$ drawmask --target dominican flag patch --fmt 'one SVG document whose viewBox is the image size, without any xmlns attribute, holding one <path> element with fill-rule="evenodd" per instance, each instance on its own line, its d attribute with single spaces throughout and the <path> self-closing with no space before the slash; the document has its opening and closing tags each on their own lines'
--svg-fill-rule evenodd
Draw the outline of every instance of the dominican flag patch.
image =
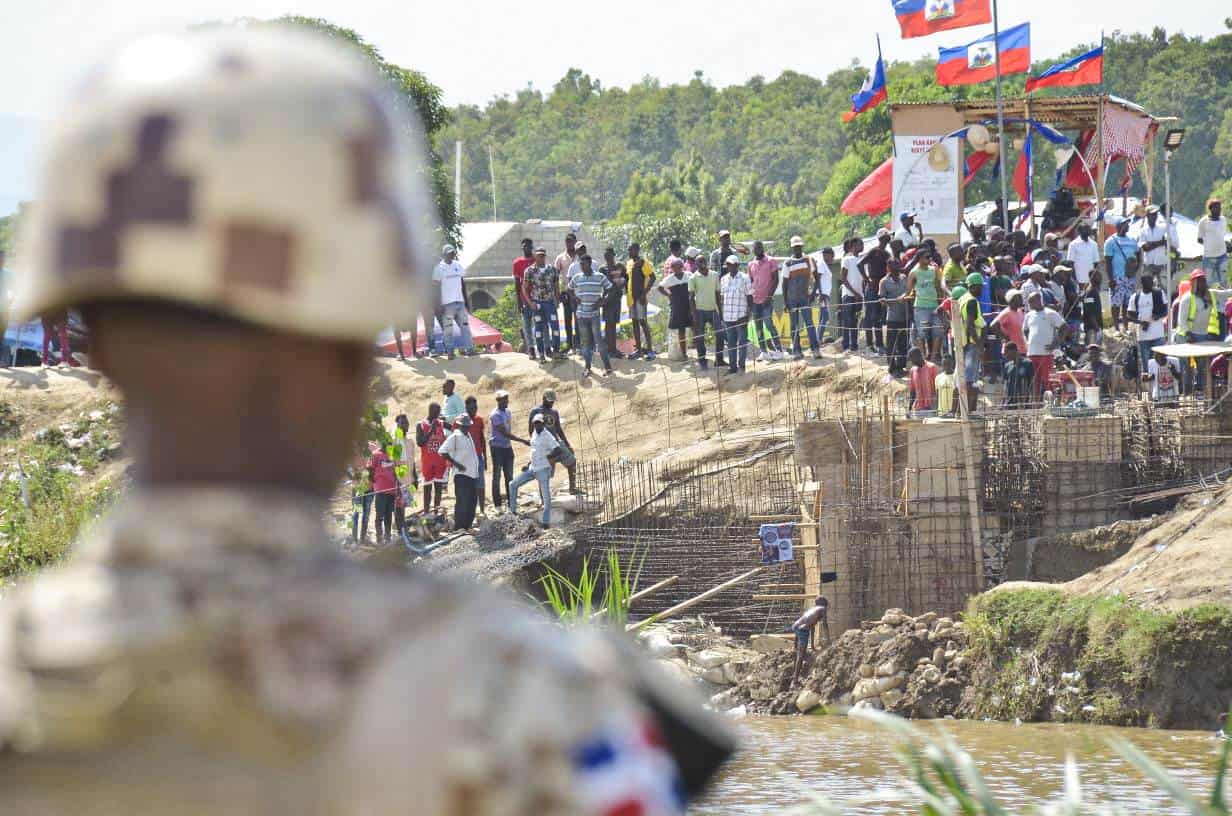
<svg viewBox="0 0 1232 816">
<path fill-rule="evenodd" d="M 656 726 L 649 719 L 607 729 L 579 745 L 573 752 L 573 764 L 578 776 L 579 798 L 584 807 L 583 813 L 599 816 L 676 816 L 684 812 L 686 799 L 675 763 L 665 748 Z"/>
</svg>

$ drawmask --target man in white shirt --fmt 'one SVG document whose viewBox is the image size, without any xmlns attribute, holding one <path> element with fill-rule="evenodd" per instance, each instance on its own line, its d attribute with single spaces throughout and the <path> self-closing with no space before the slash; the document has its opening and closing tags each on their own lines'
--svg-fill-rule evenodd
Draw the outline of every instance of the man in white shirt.
<svg viewBox="0 0 1232 816">
<path fill-rule="evenodd" d="M 1168 299 L 1166 293 L 1155 288 L 1153 275 L 1145 272 L 1140 279 L 1141 290 L 1131 296 L 1127 311 L 1130 321 L 1136 324 L 1140 366 L 1144 366 L 1152 357 L 1152 348 L 1165 342 L 1165 320 L 1168 314 Z"/>
<path fill-rule="evenodd" d="M 1023 328 L 1027 343 L 1027 354 L 1034 367 L 1034 398 L 1039 401 L 1046 389 L 1053 369 L 1053 352 L 1067 336 L 1069 329 L 1063 317 L 1057 312 L 1043 305 L 1043 294 L 1039 291 L 1033 291 L 1028 297 L 1029 308 L 1025 315 Z"/>
<path fill-rule="evenodd" d="M 1090 274 L 1099 261 L 1099 248 L 1097 243 L 1092 237 L 1092 231 L 1090 226 L 1086 224 L 1080 224 L 1077 229 L 1079 237 L 1070 242 L 1066 254 L 1066 259 L 1073 267 L 1075 279 L 1081 288 L 1089 284 Z"/>
<path fill-rule="evenodd" d="M 718 293 L 719 307 L 725 328 L 728 369 L 730 374 L 735 374 L 746 369 L 748 345 L 747 326 L 752 304 L 752 283 L 748 275 L 739 269 L 739 258 L 734 254 L 728 256 L 724 264 L 724 273 L 719 282 Z"/>
<path fill-rule="evenodd" d="M 509 508 L 516 514 L 518 505 L 517 496 L 520 487 L 532 481 L 538 481 L 543 505 L 542 524 L 545 528 L 550 525 L 551 495 L 552 453 L 558 449 L 559 444 L 553 435 L 544 428 L 544 414 L 535 414 L 532 419 L 532 432 L 530 441 L 531 457 L 529 465 L 510 484 Z"/>
<path fill-rule="evenodd" d="M 899 219 L 900 224 L 893 237 L 902 243 L 904 249 L 917 246 L 923 241 L 922 226 L 916 223 L 917 214 L 913 212 L 902 212 Z"/>
<path fill-rule="evenodd" d="M 1227 219 L 1222 216 L 1222 202 L 1218 199 L 1211 199 L 1208 203 L 1208 214 L 1198 221 L 1198 241 L 1203 247 L 1202 267 L 1212 286 L 1220 286 L 1224 284 L 1229 262 L 1226 240 L 1228 232 L 1227 227 Z"/>
<path fill-rule="evenodd" d="M 456 248 L 447 243 L 442 249 L 442 260 L 437 264 L 433 273 L 433 280 L 438 288 L 438 315 L 445 333 L 449 359 L 453 359 L 455 349 L 460 348 L 465 356 L 474 355 L 473 340 L 469 325 L 469 299 L 464 278 L 465 271 L 461 263 L 456 260 Z"/>
<path fill-rule="evenodd" d="M 477 505 L 477 479 L 480 478 L 479 459 L 470 430 L 472 423 L 471 417 L 464 414 L 456 419 L 454 430 L 438 448 L 438 454 L 452 467 L 455 492 L 454 530 L 468 530 L 473 524 Z"/>
<path fill-rule="evenodd" d="M 1146 208 L 1146 218 L 1137 225 L 1136 236 L 1142 251 L 1142 262 L 1144 271 L 1152 275 L 1162 292 L 1168 292 L 1170 288 L 1168 249 L 1170 226 L 1160 218 L 1160 211 L 1157 206 L 1151 205 Z"/>
<path fill-rule="evenodd" d="M 864 245 L 860 238 L 850 238 L 845 244 L 845 253 L 841 262 L 840 295 L 840 329 L 842 341 L 842 351 L 858 352 L 859 316 L 862 310 L 864 285 L 865 279 L 859 265 Z"/>
</svg>

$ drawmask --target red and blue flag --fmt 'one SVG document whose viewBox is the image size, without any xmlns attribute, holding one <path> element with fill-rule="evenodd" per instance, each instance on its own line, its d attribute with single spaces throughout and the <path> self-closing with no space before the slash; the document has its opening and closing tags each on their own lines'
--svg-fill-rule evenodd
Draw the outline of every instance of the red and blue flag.
<svg viewBox="0 0 1232 816">
<path fill-rule="evenodd" d="M 1001 75 L 1029 72 L 1030 68 L 1030 30 L 1028 22 L 1000 32 L 999 40 L 991 34 L 966 45 L 953 48 L 940 48 L 936 74 L 937 83 L 945 86 L 975 84 L 994 79 L 996 71 L 996 52 L 999 46 Z"/>
<path fill-rule="evenodd" d="M 843 114 L 842 118 L 843 122 L 849 122 L 858 115 L 879 105 L 887 99 L 887 88 L 884 64 L 880 51 L 880 45 L 878 40 L 878 57 L 871 73 L 865 80 L 860 90 L 852 96 L 852 110 Z"/>
<path fill-rule="evenodd" d="M 984 24 L 991 22 L 990 0 L 891 0 L 904 38 L 920 37 L 943 31 Z"/>
<path fill-rule="evenodd" d="M 1039 88 L 1054 87 L 1069 87 L 1103 83 L 1103 67 L 1104 49 L 1102 45 L 1096 48 L 1062 63 L 1053 66 L 1037 77 L 1028 78 L 1024 92 L 1029 93 Z"/>
</svg>

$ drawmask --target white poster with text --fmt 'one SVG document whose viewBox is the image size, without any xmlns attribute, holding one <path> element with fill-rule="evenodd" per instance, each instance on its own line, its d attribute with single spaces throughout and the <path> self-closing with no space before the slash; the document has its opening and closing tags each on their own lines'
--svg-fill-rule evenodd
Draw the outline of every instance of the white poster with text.
<svg viewBox="0 0 1232 816">
<path fill-rule="evenodd" d="M 893 214 L 896 227 L 899 214 L 910 211 L 917 212 L 917 222 L 922 226 L 924 234 L 952 235 L 958 232 L 960 209 L 959 139 L 952 138 L 942 141 L 940 136 L 896 135 L 893 171 Z"/>
</svg>

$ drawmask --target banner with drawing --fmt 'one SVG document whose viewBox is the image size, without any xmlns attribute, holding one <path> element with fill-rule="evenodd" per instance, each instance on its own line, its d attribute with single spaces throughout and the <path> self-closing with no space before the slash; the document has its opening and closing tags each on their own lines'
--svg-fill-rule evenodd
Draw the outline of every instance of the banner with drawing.
<svg viewBox="0 0 1232 816">
<path fill-rule="evenodd" d="M 793 561 L 793 540 L 796 523 L 785 523 L 783 524 L 761 524 L 759 530 L 761 563 L 769 564 Z"/>
</svg>

